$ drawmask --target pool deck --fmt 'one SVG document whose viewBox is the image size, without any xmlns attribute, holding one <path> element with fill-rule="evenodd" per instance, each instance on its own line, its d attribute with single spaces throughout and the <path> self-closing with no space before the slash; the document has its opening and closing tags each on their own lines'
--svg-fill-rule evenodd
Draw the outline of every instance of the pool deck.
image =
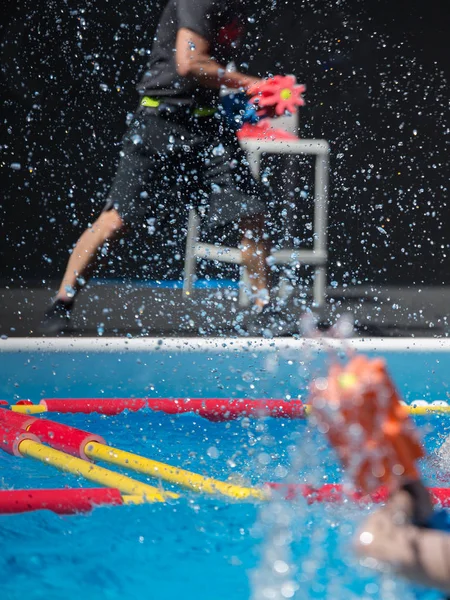
<svg viewBox="0 0 450 600">
<path fill-rule="evenodd" d="M 222 289 L 197 289 L 191 298 L 183 298 L 181 288 L 150 287 L 144 283 L 115 284 L 92 284 L 80 293 L 73 316 L 73 328 L 63 337 L 97 337 L 144 336 L 148 337 L 237 336 L 232 323 L 241 310 L 237 302 L 237 290 Z M 433 337 L 442 338 L 450 336 L 450 287 L 392 287 L 356 286 L 344 288 L 329 288 L 326 308 L 320 312 L 320 321 L 325 326 L 334 323 L 340 315 L 350 315 L 356 320 L 355 336 L 400 337 Z M 39 330 L 40 320 L 51 299 L 56 282 L 49 282 L 48 288 L 35 286 L 13 287 L 0 287 L 0 335 L 11 337 L 43 337 Z M 299 291 L 292 296 L 286 308 L 291 314 L 301 316 L 307 307 L 311 307 L 311 299 Z"/>
</svg>

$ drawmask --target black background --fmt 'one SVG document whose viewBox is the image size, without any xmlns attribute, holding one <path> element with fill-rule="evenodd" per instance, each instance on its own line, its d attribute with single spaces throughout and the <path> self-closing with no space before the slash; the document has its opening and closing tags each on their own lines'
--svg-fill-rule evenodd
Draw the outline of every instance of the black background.
<svg viewBox="0 0 450 600">
<path fill-rule="evenodd" d="M 327 138 L 332 147 L 330 223 L 331 280 L 341 283 L 450 284 L 448 180 L 448 164 L 445 152 L 448 141 L 448 10 L 441 1 L 363 0 L 271 3 L 260 0 L 254 3 L 248 41 L 240 61 L 248 63 L 250 73 L 293 73 L 307 85 L 307 105 L 301 112 L 301 137 Z M 93 221 L 101 208 L 116 166 L 127 114 L 136 107 L 137 97 L 134 87 L 145 64 L 162 5 L 160 1 L 97 0 L 71 1 L 41 0 L 13 2 L 2 0 L 0 63 L 1 67 L 0 196 L 2 226 L 0 278 L 5 285 L 21 285 L 58 279 L 66 262 L 69 250 L 87 224 Z M 143 255 L 142 244 L 130 240 L 111 274 L 141 276 L 144 263 L 146 278 L 181 276 L 183 236 L 171 233 L 172 246 L 157 235 Z"/>
</svg>

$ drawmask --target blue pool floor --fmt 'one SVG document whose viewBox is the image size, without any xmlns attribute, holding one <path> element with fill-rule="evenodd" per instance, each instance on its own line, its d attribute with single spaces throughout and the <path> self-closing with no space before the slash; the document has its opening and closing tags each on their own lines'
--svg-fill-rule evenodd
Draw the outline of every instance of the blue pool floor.
<svg viewBox="0 0 450 600">
<path fill-rule="evenodd" d="M 78 600 L 80 595 L 110 599 L 141 597 L 158 600 L 169 597 L 216 600 L 257 598 L 264 586 L 277 584 L 277 577 L 264 567 L 264 554 L 278 526 L 277 516 L 267 517 L 259 504 L 231 502 L 184 492 L 182 499 L 170 503 L 131 507 L 96 508 L 90 515 L 60 517 L 45 511 L 20 515 L 0 517 L 0 531 L 3 547 L 0 557 L 0 576 L 5 600 L 14 600 L 25 597 L 31 600 L 59 598 Z M 97 415 L 63 415 L 55 419 L 102 434 L 111 445 L 222 479 L 233 478 L 241 482 L 257 484 L 267 481 L 285 481 L 295 474 L 296 480 L 316 484 L 339 481 L 339 470 L 333 454 L 320 434 L 310 430 L 307 423 L 268 419 L 262 421 L 246 420 L 227 424 L 209 422 L 194 416 L 171 417 L 143 411 L 107 418 Z M 280 506 L 289 522 L 290 542 L 277 550 L 292 568 L 291 582 L 298 587 L 293 598 L 381 598 L 382 581 L 378 575 L 360 566 L 351 549 L 351 540 L 367 509 L 351 505 L 310 505 L 300 499 L 294 503 L 281 502 Z M 1 487 L 41 487 L 86 486 L 86 482 L 29 459 L 22 459 L 0 454 Z M 433 451 L 450 428 L 450 418 L 428 417 L 418 420 L 431 456 L 424 466 L 428 484 L 450 485 L 443 475 L 437 476 L 437 463 Z M 389 585 L 405 598 L 412 593 L 410 587 L 390 576 Z M 293 460 L 297 461 L 295 473 L 291 470 Z"/>
</svg>

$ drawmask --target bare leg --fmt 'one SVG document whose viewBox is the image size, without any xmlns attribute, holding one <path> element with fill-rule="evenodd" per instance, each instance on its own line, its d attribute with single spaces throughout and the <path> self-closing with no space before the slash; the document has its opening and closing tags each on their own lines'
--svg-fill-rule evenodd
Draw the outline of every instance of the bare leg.
<svg viewBox="0 0 450 600">
<path fill-rule="evenodd" d="M 241 228 L 244 234 L 241 244 L 243 265 L 247 268 L 251 284 L 252 290 L 255 295 L 254 305 L 261 308 L 268 302 L 267 265 L 266 259 L 268 254 L 266 244 L 262 238 L 264 223 L 264 215 L 256 215 L 241 220 Z"/>
<path fill-rule="evenodd" d="M 60 287 L 58 291 L 57 298 L 66 299 L 72 296 L 71 290 L 76 291 L 81 287 L 79 281 L 80 277 L 86 280 L 98 264 L 99 256 L 99 250 L 106 241 L 115 239 L 123 228 L 123 221 L 119 214 L 114 208 L 102 213 L 92 226 L 83 233 L 77 242 L 68 262 Z"/>
</svg>

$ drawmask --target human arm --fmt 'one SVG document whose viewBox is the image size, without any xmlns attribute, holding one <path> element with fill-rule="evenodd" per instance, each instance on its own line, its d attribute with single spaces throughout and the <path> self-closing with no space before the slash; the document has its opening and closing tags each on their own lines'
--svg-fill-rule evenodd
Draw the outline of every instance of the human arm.
<svg viewBox="0 0 450 600">
<path fill-rule="evenodd" d="M 246 75 L 238 71 L 227 71 L 225 67 L 212 58 L 210 54 L 210 44 L 207 39 L 195 32 L 187 28 L 179 28 L 176 40 L 176 52 L 175 61 L 178 74 L 184 77 L 190 77 L 195 79 L 204 87 L 218 89 L 223 86 L 235 89 L 244 88 L 245 90 L 253 84 L 259 82 L 259 78 Z"/>
<path fill-rule="evenodd" d="M 450 534 L 444 531 L 416 526 L 413 517 L 417 512 L 417 501 L 423 502 L 423 495 L 414 495 L 402 488 L 393 494 L 384 507 L 377 510 L 368 517 L 358 532 L 355 541 L 355 550 L 361 557 L 374 559 L 381 564 L 390 566 L 399 574 L 425 586 L 439 589 L 450 594 Z"/>
</svg>

